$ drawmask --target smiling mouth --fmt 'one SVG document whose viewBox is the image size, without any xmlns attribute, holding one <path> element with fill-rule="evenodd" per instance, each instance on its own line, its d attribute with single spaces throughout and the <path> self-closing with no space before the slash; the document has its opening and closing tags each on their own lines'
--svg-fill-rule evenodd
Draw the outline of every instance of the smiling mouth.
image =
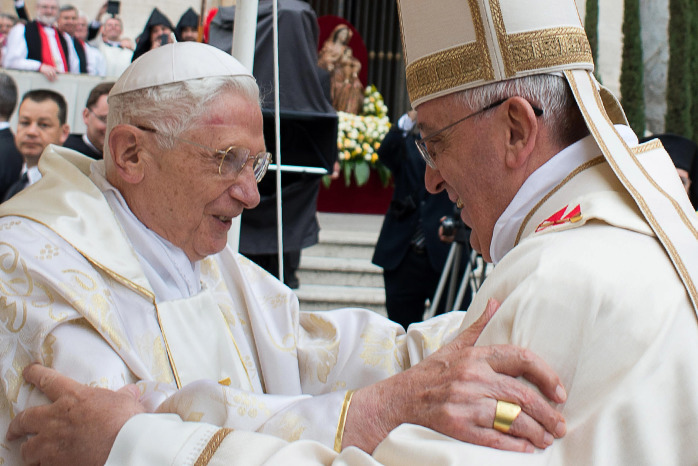
<svg viewBox="0 0 698 466">
<path fill-rule="evenodd" d="M 232 217 L 224 216 L 215 216 L 215 218 L 216 218 L 221 221 L 221 222 L 226 223 L 230 222 L 232 219 Z"/>
</svg>

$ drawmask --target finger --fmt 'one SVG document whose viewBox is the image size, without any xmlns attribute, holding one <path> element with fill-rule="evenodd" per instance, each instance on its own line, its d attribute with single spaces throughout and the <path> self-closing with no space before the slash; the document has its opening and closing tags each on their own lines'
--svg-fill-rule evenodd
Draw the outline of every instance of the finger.
<svg viewBox="0 0 698 466">
<path fill-rule="evenodd" d="M 537 423 L 544 429 L 556 438 L 563 437 L 566 431 L 564 418 L 561 413 L 550 405 L 536 390 L 516 379 L 500 375 L 494 387 L 494 391 L 489 395 L 496 400 L 506 401 L 519 405 L 524 413 Z M 517 429 L 518 434 L 531 439 L 538 438 L 536 433 L 527 434 L 521 433 L 522 429 Z M 494 420 L 495 405 L 491 410 L 492 416 L 490 419 Z"/>
<path fill-rule="evenodd" d="M 24 410 L 14 417 L 10 424 L 5 438 L 10 441 L 15 440 L 29 434 L 35 434 L 44 421 L 44 415 L 47 408 L 46 404 Z"/>
<path fill-rule="evenodd" d="M 62 375 L 53 369 L 45 367 L 39 364 L 33 364 L 26 367 L 23 372 L 23 376 L 25 381 L 34 385 L 52 401 L 56 401 L 60 396 L 69 393 L 73 393 L 83 386 L 79 383 Z"/>
<path fill-rule="evenodd" d="M 549 432 L 540 424 L 532 418 L 523 410 L 516 418 L 511 425 L 508 435 L 526 439 L 539 449 L 544 449 L 551 445 L 554 439 L 553 435 Z"/>
<path fill-rule="evenodd" d="M 534 445 L 526 439 L 517 437 L 502 433 L 491 428 L 487 428 L 475 427 L 473 433 L 475 437 L 468 439 L 469 442 L 498 449 L 519 452 L 534 453 Z"/>
<path fill-rule="evenodd" d="M 463 346 L 473 346 L 487 324 L 499 308 L 500 303 L 494 299 L 490 298 L 487 303 L 485 310 L 476 321 L 460 334 L 457 338 L 459 345 L 457 349 L 459 349 Z"/>
<path fill-rule="evenodd" d="M 553 370 L 545 361 L 530 350 L 510 345 L 499 345 L 491 347 L 492 355 L 488 359 L 489 364 L 496 372 L 514 377 L 522 376 L 539 388 L 543 394 L 556 403 L 565 403 L 567 396 L 566 392 L 558 376 Z"/>
</svg>

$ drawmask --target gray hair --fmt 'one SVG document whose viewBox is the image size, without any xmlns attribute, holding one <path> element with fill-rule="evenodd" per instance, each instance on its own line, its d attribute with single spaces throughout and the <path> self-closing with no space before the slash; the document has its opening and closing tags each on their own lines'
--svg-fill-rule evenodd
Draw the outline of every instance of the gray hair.
<svg viewBox="0 0 698 466">
<path fill-rule="evenodd" d="M 463 91 L 456 96 L 461 103 L 474 111 L 485 107 L 499 100 L 515 96 L 519 96 L 525 99 L 534 106 L 543 109 L 542 122 L 552 130 L 552 136 L 556 142 L 564 146 L 568 145 L 586 135 L 588 131 L 582 119 L 572 93 L 565 79 L 561 76 L 550 74 L 540 74 L 498 82 Z"/>
<path fill-rule="evenodd" d="M 259 103 L 259 90 L 255 80 L 247 76 L 221 76 L 192 80 L 143 89 L 113 96 L 108 99 L 109 109 L 106 136 L 107 142 L 112 128 L 118 124 L 146 125 L 157 131 L 156 140 L 162 149 L 171 149 L 175 142 L 172 137 L 192 129 L 208 110 L 208 104 L 227 92 L 235 92 L 252 101 Z M 108 145 L 105 144 L 105 158 L 110 155 Z"/>
</svg>

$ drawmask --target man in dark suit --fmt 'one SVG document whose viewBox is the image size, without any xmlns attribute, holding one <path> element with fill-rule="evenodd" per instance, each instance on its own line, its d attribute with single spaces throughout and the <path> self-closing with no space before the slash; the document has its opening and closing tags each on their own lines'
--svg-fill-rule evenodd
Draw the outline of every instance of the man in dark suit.
<svg viewBox="0 0 698 466">
<path fill-rule="evenodd" d="M 386 135 L 378 151 L 379 160 L 392 171 L 395 188 L 390 206 L 386 214 L 371 262 L 383 268 L 387 313 L 389 318 L 407 328 L 411 323 L 422 321 L 425 308 L 425 300 L 432 300 L 449 251 L 449 244 L 440 241 L 438 230 L 443 217 L 454 215 L 454 204 L 450 201 L 446 192 L 433 195 L 427 192 L 424 183 L 425 164 L 415 145 L 415 112 L 409 112 Z M 461 264 L 465 264 L 470 248 L 466 241 L 462 249 Z M 441 310 L 445 300 L 440 301 Z"/>
<path fill-rule="evenodd" d="M 0 199 L 4 198 L 5 194 L 11 185 L 19 179 L 23 162 L 23 159 L 16 146 L 14 134 L 11 132 L 9 121 L 15 109 L 17 101 L 17 87 L 15 82 L 12 77 L 4 73 L 0 73 Z"/>
<path fill-rule="evenodd" d="M 45 148 L 50 144 L 61 145 L 69 135 L 69 126 L 66 122 L 67 116 L 67 104 L 62 95 L 52 90 L 36 89 L 27 92 L 22 99 L 19 107 L 16 143 L 24 161 L 21 178 L 10 187 L 2 200 L 7 200 L 22 190 L 39 180 L 42 176 L 38 169 L 38 161 Z"/>
<path fill-rule="evenodd" d="M 83 119 L 87 131 L 83 134 L 72 133 L 66 140 L 63 146 L 77 151 L 94 159 L 103 159 L 103 153 L 107 119 L 108 107 L 107 99 L 110 91 L 114 84 L 113 82 L 103 82 L 94 87 L 88 96 L 85 109 L 83 111 Z"/>
</svg>

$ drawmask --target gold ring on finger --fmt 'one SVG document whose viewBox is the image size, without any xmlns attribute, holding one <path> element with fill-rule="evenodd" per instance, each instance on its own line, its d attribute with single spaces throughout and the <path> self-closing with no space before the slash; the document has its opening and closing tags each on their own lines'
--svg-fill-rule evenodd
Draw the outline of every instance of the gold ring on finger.
<svg viewBox="0 0 698 466">
<path fill-rule="evenodd" d="M 516 404 L 498 400 L 496 407 L 493 425 L 494 429 L 503 433 L 508 433 L 512 424 L 521 412 L 521 407 Z"/>
</svg>

